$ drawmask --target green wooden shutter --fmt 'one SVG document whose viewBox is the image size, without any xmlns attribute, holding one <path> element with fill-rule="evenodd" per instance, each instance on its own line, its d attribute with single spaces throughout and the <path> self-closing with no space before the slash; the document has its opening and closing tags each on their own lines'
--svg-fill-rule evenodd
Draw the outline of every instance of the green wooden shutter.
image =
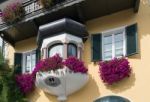
<svg viewBox="0 0 150 102">
<path fill-rule="evenodd" d="M 94 34 L 93 36 L 92 34 L 91 41 L 92 44 L 91 45 L 92 52 L 91 50 L 92 54 L 91 52 L 92 57 L 91 55 L 92 61 L 98 61 L 102 59 L 102 45 L 101 34 Z"/>
<path fill-rule="evenodd" d="M 17 74 L 21 74 L 22 70 L 22 53 L 15 53 L 14 58 L 14 64 L 15 68 L 14 72 Z"/>
<path fill-rule="evenodd" d="M 41 58 L 41 53 L 39 48 L 37 48 L 36 51 L 36 64 Z"/>
<path fill-rule="evenodd" d="M 127 40 L 126 38 L 127 45 L 126 43 L 127 48 L 126 46 L 127 50 L 126 52 L 128 57 L 129 56 L 139 53 L 138 52 L 138 44 L 137 40 L 138 42 L 137 33 L 137 24 L 132 24 L 134 25 L 127 26 L 126 29 L 126 36 Z"/>
</svg>

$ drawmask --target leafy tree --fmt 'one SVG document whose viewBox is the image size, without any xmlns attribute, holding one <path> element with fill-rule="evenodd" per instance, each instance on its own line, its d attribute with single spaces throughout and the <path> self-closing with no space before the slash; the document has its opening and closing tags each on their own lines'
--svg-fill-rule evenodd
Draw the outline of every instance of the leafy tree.
<svg viewBox="0 0 150 102">
<path fill-rule="evenodd" d="M 8 65 L 4 59 L 3 55 L 0 51 L 0 102 L 27 102 L 27 100 L 24 96 L 24 94 L 22 94 L 16 83 L 15 79 L 15 75 L 14 71 L 15 73 L 14 69 L 11 68 L 11 70 Z"/>
</svg>

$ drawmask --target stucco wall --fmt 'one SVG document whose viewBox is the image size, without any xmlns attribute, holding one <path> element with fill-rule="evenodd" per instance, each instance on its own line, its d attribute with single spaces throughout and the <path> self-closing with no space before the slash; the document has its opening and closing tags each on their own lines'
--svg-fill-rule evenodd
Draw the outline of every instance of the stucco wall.
<svg viewBox="0 0 150 102">
<path fill-rule="evenodd" d="M 24 52 L 36 49 L 37 48 L 36 37 L 31 37 L 33 38 L 30 38 L 26 40 L 21 41 L 15 44 L 15 51 L 18 52 Z"/>
<path fill-rule="evenodd" d="M 126 97 L 133 102 L 150 102 L 149 94 L 150 86 L 150 78 L 149 74 L 150 70 L 150 59 L 149 61 L 150 53 L 150 45 L 149 47 L 150 39 L 150 7 L 147 3 L 146 0 L 142 0 L 140 6 L 139 11 L 137 14 L 133 13 L 132 9 L 120 12 L 93 20 L 87 22 L 87 27 L 90 34 L 97 33 L 107 30 L 126 25 L 132 24 L 137 22 L 138 24 L 138 36 L 139 54 L 129 57 L 129 61 L 130 61 L 133 71 L 131 77 L 120 82 L 115 85 L 106 87 L 102 81 L 99 77 L 98 72 L 98 68 L 97 64 L 92 63 L 91 60 L 91 45 L 90 36 L 89 38 L 85 43 L 84 47 L 83 60 L 88 68 L 89 69 L 89 73 L 90 79 L 87 85 L 82 89 L 74 94 L 72 94 L 69 98 L 67 102 L 91 102 L 99 97 L 105 96 L 108 95 L 120 95 Z M 50 95 L 45 93 L 40 90 L 36 89 L 36 90 L 28 95 L 29 99 L 33 102 L 57 102 L 56 97 Z M 34 48 L 36 48 L 36 42 L 35 38 L 30 38 L 32 39 L 27 40 L 17 43 L 15 48 L 17 52 L 20 52 L 30 50 Z"/>
</svg>

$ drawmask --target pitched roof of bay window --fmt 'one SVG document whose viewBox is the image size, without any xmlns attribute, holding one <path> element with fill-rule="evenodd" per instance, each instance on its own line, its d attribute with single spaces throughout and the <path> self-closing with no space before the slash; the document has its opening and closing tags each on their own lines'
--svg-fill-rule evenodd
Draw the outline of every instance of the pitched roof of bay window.
<svg viewBox="0 0 150 102">
<path fill-rule="evenodd" d="M 77 36 L 83 38 L 87 37 L 88 35 L 88 33 L 85 26 L 84 25 L 73 20 L 66 18 L 64 18 L 59 20 L 43 25 L 39 27 L 39 31 L 37 39 L 38 44 L 40 44 L 44 38 L 45 38 L 61 34 L 66 33 Z"/>
</svg>

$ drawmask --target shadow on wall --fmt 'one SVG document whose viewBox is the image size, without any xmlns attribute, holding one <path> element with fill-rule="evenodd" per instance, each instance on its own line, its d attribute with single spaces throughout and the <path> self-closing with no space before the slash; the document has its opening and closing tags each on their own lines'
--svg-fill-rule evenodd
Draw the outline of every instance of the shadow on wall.
<svg viewBox="0 0 150 102">
<path fill-rule="evenodd" d="M 92 101 L 98 97 L 100 97 L 100 92 L 97 84 L 94 79 L 93 79 L 91 75 L 89 75 L 89 81 L 87 85 L 77 92 L 73 94 L 68 97 L 68 102 L 94 102 Z"/>
<path fill-rule="evenodd" d="M 44 92 L 45 96 L 48 98 L 49 102 L 58 102 L 57 97 L 55 96 L 53 96 L 48 93 Z"/>
<path fill-rule="evenodd" d="M 112 85 L 106 85 L 106 88 L 110 90 L 114 93 L 119 93 L 127 90 L 132 88 L 135 84 L 135 79 L 136 81 L 135 76 L 135 75 L 133 72 L 129 78 L 125 78 L 125 79 L 119 82 Z"/>
<path fill-rule="evenodd" d="M 40 96 L 40 94 L 38 94 L 42 91 L 38 89 L 36 89 L 32 92 L 31 90 L 31 93 L 27 95 L 28 99 L 32 99 L 29 101 L 33 102 L 37 102 L 37 101 Z M 35 86 L 35 88 L 36 88 L 36 87 Z"/>
<path fill-rule="evenodd" d="M 78 91 L 69 96 L 68 95 L 68 99 L 67 102 L 91 102 L 96 98 L 100 96 L 100 91 L 99 93 L 98 87 L 94 79 L 90 76 L 88 84 Z M 45 93 L 45 95 L 50 101 L 54 102 L 58 102 L 57 99 L 57 97 L 55 97 L 47 93 Z M 87 94 L 88 93 L 90 94 Z"/>
</svg>

